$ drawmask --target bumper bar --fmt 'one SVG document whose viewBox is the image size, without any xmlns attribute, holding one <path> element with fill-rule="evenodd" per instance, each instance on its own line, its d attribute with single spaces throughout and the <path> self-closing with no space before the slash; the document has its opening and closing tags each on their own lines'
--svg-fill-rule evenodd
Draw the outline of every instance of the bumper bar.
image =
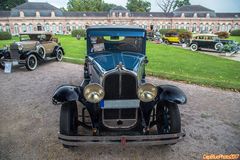
<svg viewBox="0 0 240 160">
<path fill-rule="evenodd" d="M 124 136 L 79 136 L 69 136 L 58 133 L 58 139 L 59 137 L 61 143 L 65 145 L 76 146 L 84 145 L 89 144 L 101 144 L 105 145 L 110 144 L 123 144 L 121 145 L 130 144 L 135 144 L 154 145 L 173 144 L 174 144 L 182 140 L 185 135 L 184 131 L 180 133 L 172 134 L 152 135 L 146 135 L 128 136 L 130 135 Z"/>
</svg>

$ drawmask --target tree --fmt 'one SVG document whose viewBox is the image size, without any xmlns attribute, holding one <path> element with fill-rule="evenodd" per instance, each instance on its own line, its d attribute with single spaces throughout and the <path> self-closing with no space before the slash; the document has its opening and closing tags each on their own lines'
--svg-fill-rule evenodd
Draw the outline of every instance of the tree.
<svg viewBox="0 0 240 160">
<path fill-rule="evenodd" d="M 25 3 L 25 0 L 0 0 L 0 10 L 11 10 L 11 8 L 13 8 L 21 4 Z"/>
<path fill-rule="evenodd" d="M 174 3 L 173 10 L 174 10 L 181 7 L 185 5 L 191 5 L 189 1 L 190 0 L 176 0 L 175 5 Z"/>
<path fill-rule="evenodd" d="M 126 7 L 128 7 L 126 8 L 132 12 L 149 12 L 151 9 L 151 3 L 147 1 L 143 0 L 128 0 L 127 3 Z"/>
<path fill-rule="evenodd" d="M 176 0 L 157 0 L 157 5 L 162 9 L 164 13 L 168 13 L 172 11 L 174 4 L 175 6 Z"/>
<path fill-rule="evenodd" d="M 102 11 L 108 11 L 112 8 L 110 7 L 113 7 L 117 5 L 105 3 L 103 0 L 69 0 L 68 5 L 67 3 L 67 7 L 68 11 L 93 11 L 97 12 Z"/>
</svg>

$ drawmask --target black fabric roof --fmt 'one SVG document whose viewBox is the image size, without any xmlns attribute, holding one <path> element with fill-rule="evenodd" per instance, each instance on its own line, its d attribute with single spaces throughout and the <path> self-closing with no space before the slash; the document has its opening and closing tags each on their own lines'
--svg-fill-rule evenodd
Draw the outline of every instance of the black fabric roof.
<svg viewBox="0 0 240 160">
<path fill-rule="evenodd" d="M 183 6 L 175 10 L 174 12 L 215 12 L 212 10 L 207 8 L 200 5 L 187 5 Z"/>
<path fill-rule="evenodd" d="M 10 11 L 0 11 L 0 17 L 9 17 L 11 13 Z"/>
<path fill-rule="evenodd" d="M 25 3 L 24 3 L 14 8 L 14 9 L 21 10 L 57 10 L 59 9 L 54 6 L 46 2 L 27 2 Z"/>
</svg>

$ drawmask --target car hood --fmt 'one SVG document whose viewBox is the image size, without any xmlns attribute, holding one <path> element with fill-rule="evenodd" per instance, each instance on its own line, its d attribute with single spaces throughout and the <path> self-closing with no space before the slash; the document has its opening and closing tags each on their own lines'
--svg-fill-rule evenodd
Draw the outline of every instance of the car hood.
<svg viewBox="0 0 240 160">
<path fill-rule="evenodd" d="M 33 50 L 36 46 L 36 43 L 39 41 L 22 41 L 20 42 L 15 42 L 10 45 L 10 49 L 18 49 L 18 46 L 21 45 L 23 46 L 23 51 Z"/>
<path fill-rule="evenodd" d="M 138 53 L 123 52 L 117 53 L 109 53 L 105 52 L 107 53 L 98 53 L 92 54 L 92 55 L 88 57 L 93 60 L 92 61 L 95 67 L 96 67 L 102 71 L 104 72 L 107 71 L 111 70 L 115 68 L 120 64 L 122 64 L 124 68 L 128 69 L 129 70 L 137 72 L 138 68 L 138 67 L 145 57 L 145 55 Z"/>
</svg>

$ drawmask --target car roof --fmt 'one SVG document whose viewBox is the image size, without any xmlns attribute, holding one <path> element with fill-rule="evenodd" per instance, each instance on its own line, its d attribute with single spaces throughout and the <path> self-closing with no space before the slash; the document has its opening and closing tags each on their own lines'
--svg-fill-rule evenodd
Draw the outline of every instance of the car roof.
<svg viewBox="0 0 240 160">
<path fill-rule="evenodd" d="M 131 31 L 132 30 L 136 30 L 145 32 L 146 30 L 143 28 L 136 25 L 94 25 L 89 27 L 88 26 L 87 31 L 92 30 L 110 30 L 108 29 L 115 30 L 122 30 L 126 31 L 127 30 Z"/>
<path fill-rule="evenodd" d="M 54 35 L 50 32 L 42 31 L 36 31 L 32 32 L 23 32 L 18 34 L 23 35 L 41 35 L 39 34 L 44 35 Z"/>
<path fill-rule="evenodd" d="M 193 37 L 202 36 L 207 36 L 218 37 L 218 35 L 212 34 L 197 34 L 193 35 Z"/>
</svg>

